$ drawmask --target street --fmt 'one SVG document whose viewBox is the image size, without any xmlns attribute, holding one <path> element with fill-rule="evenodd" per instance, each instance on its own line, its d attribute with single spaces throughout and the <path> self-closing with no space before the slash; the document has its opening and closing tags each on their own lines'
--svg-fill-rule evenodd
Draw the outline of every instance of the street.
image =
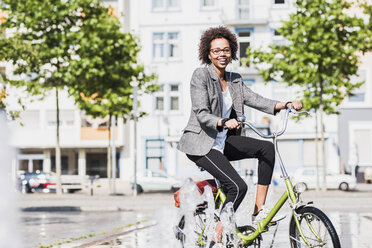
<svg viewBox="0 0 372 248">
<path fill-rule="evenodd" d="M 40 212 L 39 210 L 46 210 L 59 203 L 55 195 L 46 195 L 38 194 L 22 196 L 21 201 L 25 207 L 21 213 L 23 247 L 144 247 L 180 247 L 174 237 L 172 228 L 179 218 L 178 211 L 174 206 L 171 193 L 147 193 L 134 198 L 130 196 L 93 197 L 90 202 L 88 196 L 64 195 L 65 205 L 77 205 L 76 200 L 83 198 L 80 208 L 84 209 L 85 205 L 102 203 L 100 211 L 92 206 L 91 211 L 70 211 Z M 308 191 L 303 194 L 304 201 L 314 201 L 313 205 L 324 211 L 332 221 L 339 235 L 343 247 L 357 248 L 372 247 L 372 238 L 370 234 L 370 228 L 372 224 L 372 187 L 365 185 L 358 190 L 349 192 L 335 191 L 320 192 Z M 272 227 L 268 232 L 263 234 L 263 241 L 260 247 L 288 247 L 288 224 L 291 219 L 287 217 L 276 226 Z M 273 204 L 283 188 L 274 187 L 269 196 L 270 201 L 267 205 Z M 138 231 L 124 232 L 136 223 L 140 226 L 152 226 Z M 36 204 L 35 199 L 39 197 L 39 203 L 43 208 L 30 210 L 30 206 Z M 280 212 L 286 214 L 289 208 L 287 203 Z M 123 211 L 113 211 L 116 207 Z M 102 208 L 106 203 L 107 209 Z M 150 225 L 156 223 L 155 227 Z M 238 210 L 237 215 L 241 215 Z M 237 221 L 242 221 L 242 217 Z M 242 209 L 246 206 L 242 205 Z"/>
</svg>

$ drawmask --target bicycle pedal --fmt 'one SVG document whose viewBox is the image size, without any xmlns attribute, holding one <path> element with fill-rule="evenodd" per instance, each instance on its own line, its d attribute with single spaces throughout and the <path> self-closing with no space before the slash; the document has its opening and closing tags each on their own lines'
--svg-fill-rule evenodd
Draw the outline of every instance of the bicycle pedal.
<svg viewBox="0 0 372 248">
<path fill-rule="evenodd" d="M 268 225 L 269 227 L 274 226 L 278 224 L 278 221 L 272 221 L 271 223 L 270 221 Z"/>
</svg>

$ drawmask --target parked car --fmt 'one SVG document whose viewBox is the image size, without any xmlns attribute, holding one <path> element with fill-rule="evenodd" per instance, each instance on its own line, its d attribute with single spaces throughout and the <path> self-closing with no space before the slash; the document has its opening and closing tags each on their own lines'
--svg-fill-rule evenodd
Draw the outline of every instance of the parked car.
<svg viewBox="0 0 372 248">
<path fill-rule="evenodd" d="M 43 193 L 53 192 L 53 189 L 48 188 L 50 187 L 48 186 L 55 185 L 55 177 L 54 173 L 48 173 L 40 171 L 35 171 L 37 172 L 29 172 L 19 175 L 17 182 L 17 186 L 19 190 L 23 193 L 45 192 Z"/>
<path fill-rule="evenodd" d="M 181 181 L 176 179 L 175 178 L 168 175 L 165 172 L 161 171 L 155 171 L 147 170 L 142 174 L 138 174 L 137 177 L 137 192 L 140 193 L 144 191 L 174 191 L 178 190 L 181 186 Z M 134 186 L 134 180 L 132 177 L 132 189 Z"/>
<path fill-rule="evenodd" d="M 345 191 L 354 189 L 356 186 L 356 177 L 350 175 L 342 174 L 336 174 L 328 173 L 326 177 L 327 185 L 327 189 L 339 189 Z M 304 182 L 307 189 L 315 189 L 317 181 L 316 168 L 310 167 L 301 168 L 296 171 L 293 178 L 293 182 Z M 319 169 L 319 186 L 322 187 L 323 179 L 323 173 L 322 169 Z"/>
</svg>

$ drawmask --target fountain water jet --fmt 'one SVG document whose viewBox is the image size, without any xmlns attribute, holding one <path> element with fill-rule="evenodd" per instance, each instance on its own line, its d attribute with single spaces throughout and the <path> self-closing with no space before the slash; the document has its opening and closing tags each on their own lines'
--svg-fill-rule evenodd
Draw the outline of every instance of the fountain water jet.
<svg viewBox="0 0 372 248">
<path fill-rule="evenodd" d="M 1 184 L 0 191 L 0 212 L 2 216 L 0 218 L 0 247 L 15 248 L 20 248 L 19 237 L 20 231 L 18 227 L 18 208 L 16 200 L 17 191 L 14 188 L 14 184 L 12 180 L 12 173 L 11 158 L 12 150 L 9 145 L 9 131 L 8 124 L 6 121 L 4 113 L 0 110 L 0 159 L 1 163 L 0 168 L 0 180 Z"/>
</svg>

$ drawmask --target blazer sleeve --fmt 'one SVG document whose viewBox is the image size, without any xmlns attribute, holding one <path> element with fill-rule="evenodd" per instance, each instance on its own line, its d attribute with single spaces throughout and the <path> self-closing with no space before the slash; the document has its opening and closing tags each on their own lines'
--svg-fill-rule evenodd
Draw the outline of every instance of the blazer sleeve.
<svg viewBox="0 0 372 248">
<path fill-rule="evenodd" d="M 205 126 L 212 129 L 217 130 L 217 123 L 220 118 L 212 113 L 210 104 L 209 99 L 207 83 L 207 77 L 208 73 L 205 73 L 202 68 L 199 68 L 194 71 L 191 81 L 190 86 L 191 101 L 192 105 L 192 110 L 195 114 L 197 119 L 201 126 Z"/>
<path fill-rule="evenodd" d="M 252 107 L 263 112 L 274 115 L 275 113 L 276 115 L 275 106 L 279 101 L 273 100 L 263 97 L 260 95 L 254 92 L 249 88 L 242 82 L 243 94 L 243 100 L 244 104 L 250 107 Z"/>
</svg>

